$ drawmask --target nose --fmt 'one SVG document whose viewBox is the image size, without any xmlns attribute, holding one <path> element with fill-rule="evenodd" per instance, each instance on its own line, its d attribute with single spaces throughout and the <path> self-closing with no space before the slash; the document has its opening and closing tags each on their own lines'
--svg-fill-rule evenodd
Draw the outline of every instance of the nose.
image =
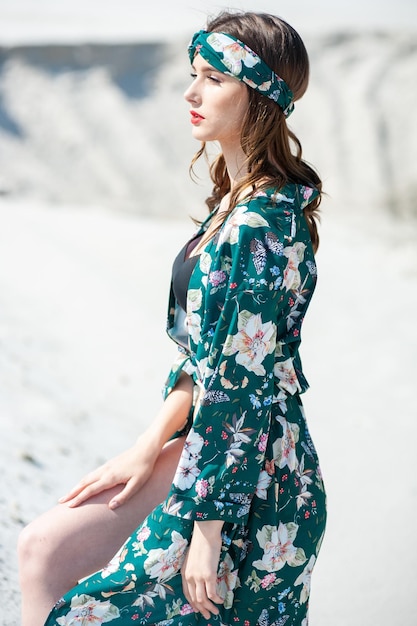
<svg viewBox="0 0 417 626">
<path fill-rule="evenodd" d="M 193 104 L 198 104 L 199 100 L 199 98 L 198 91 L 196 87 L 196 83 L 195 78 L 189 87 L 188 87 L 184 93 L 184 98 L 188 103 Z"/>
</svg>

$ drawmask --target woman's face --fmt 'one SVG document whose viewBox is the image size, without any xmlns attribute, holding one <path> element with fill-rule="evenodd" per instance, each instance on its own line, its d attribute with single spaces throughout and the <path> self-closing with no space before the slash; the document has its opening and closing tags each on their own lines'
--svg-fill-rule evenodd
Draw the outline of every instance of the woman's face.
<svg viewBox="0 0 417 626">
<path fill-rule="evenodd" d="M 193 82 L 183 95 L 190 105 L 191 123 L 193 127 L 192 132 L 194 138 L 200 141 L 219 141 L 223 149 L 240 149 L 240 136 L 244 117 L 248 108 L 249 96 L 247 87 L 237 79 L 222 73 L 211 66 L 198 54 L 194 57 L 192 78 Z"/>
</svg>

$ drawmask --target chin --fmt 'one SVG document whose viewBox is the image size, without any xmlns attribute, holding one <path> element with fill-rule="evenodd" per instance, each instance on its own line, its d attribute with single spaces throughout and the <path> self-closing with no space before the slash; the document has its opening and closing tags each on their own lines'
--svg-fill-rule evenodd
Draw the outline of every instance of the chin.
<svg viewBox="0 0 417 626">
<path fill-rule="evenodd" d="M 216 141 L 217 137 L 210 134 L 198 128 L 193 128 L 192 130 L 192 134 L 193 138 L 199 141 L 203 142 Z"/>
<path fill-rule="evenodd" d="M 207 139 L 207 133 L 206 133 L 197 127 L 193 127 L 192 130 L 192 136 L 196 139 L 200 140 L 201 141 L 207 141 L 210 139 Z"/>
</svg>

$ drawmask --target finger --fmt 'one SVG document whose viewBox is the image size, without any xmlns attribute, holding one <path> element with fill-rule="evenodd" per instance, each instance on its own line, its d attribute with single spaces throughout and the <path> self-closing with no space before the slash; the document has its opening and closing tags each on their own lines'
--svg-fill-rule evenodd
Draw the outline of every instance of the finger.
<svg viewBox="0 0 417 626">
<path fill-rule="evenodd" d="M 184 595 L 187 600 L 191 605 L 192 601 L 192 600 L 189 586 L 185 576 L 185 571 L 188 559 L 188 552 L 187 552 L 181 569 L 181 573 L 182 587 Z"/>
<path fill-rule="evenodd" d="M 191 595 L 190 590 L 186 584 L 183 584 L 183 593 L 186 600 L 193 610 L 194 612 L 198 612 L 198 610 L 196 607 L 195 603 L 192 598 L 192 593 Z"/>
<path fill-rule="evenodd" d="M 126 484 L 122 490 L 109 502 L 109 508 L 113 510 L 121 506 L 127 502 L 138 490 L 141 486 L 141 481 L 130 479 Z"/>
<path fill-rule="evenodd" d="M 59 498 L 58 502 L 61 503 L 67 502 L 77 496 L 85 487 L 85 485 L 84 485 L 79 484 L 74 487 L 66 494 L 60 498 Z"/>
<path fill-rule="evenodd" d="M 194 612 L 198 612 L 195 605 L 193 598 L 195 593 L 190 589 L 195 586 L 189 585 L 187 580 L 185 576 L 185 571 L 188 559 L 188 552 L 187 552 L 183 565 L 181 569 L 181 573 L 182 585 L 183 593 L 187 601 L 192 608 Z"/>
<path fill-rule="evenodd" d="M 72 499 L 82 492 L 85 488 L 99 480 L 99 478 L 96 474 L 96 472 L 92 472 L 80 480 L 69 492 L 59 499 L 59 502 L 65 502 Z"/>
<path fill-rule="evenodd" d="M 74 497 L 66 501 L 67 507 L 74 508 L 78 506 L 94 496 L 109 488 L 109 486 L 104 484 L 100 481 L 96 482 L 86 487 Z"/>
<path fill-rule="evenodd" d="M 196 583 L 195 594 L 195 604 L 198 610 L 203 616 L 206 619 L 210 619 L 211 614 L 218 615 L 219 611 L 217 607 L 210 601 L 207 595 L 206 586 L 204 581 Z"/>
<path fill-rule="evenodd" d="M 198 612 L 198 611 L 193 600 L 193 595 L 184 577 L 182 577 L 182 585 L 183 593 L 188 603 L 192 608 L 194 612 Z"/>
<path fill-rule="evenodd" d="M 218 592 L 217 587 L 217 577 L 215 580 L 211 579 L 207 581 L 206 582 L 206 591 L 208 599 L 212 601 L 213 603 L 218 604 L 223 604 L 225 599 L 221 597 Z"/>
</svg>

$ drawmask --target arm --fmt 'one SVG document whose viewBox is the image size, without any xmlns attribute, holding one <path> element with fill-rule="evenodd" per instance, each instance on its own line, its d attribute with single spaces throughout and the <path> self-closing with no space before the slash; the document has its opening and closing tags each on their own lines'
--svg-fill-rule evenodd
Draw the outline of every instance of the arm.
<svg viewBox="0 0 417 626">
<path fill-rule="evenodd" d="M 236 236 L 233 230 L 230 245 L 229 240 L 219 244 L 210 266 L 200 264 L 201 274 L 209 274 L 198 278 L 208 289 L 193 289 L 193 313 L 189 320 L 190 337 L 200 379 L 201 394 L 192 425 L 173 484 L 171 501 L 174 515 L 197 521 L 220 520 L 244 525 L 262 466 L 265 441 L 268 436 L 274 381 L 273 377 L 278 320 L 282 317 L 280 284 L 276 273 L 282 276 L 286 260 L 280 248 L 276 254 L 270 253 L 260 274 L 254 269 L 252 250 L 254 241 L 262 241 L 271 228 L 265 218 L 252 214 L 242 217 L 242 223 Z M 218 281 L 223 278 L 225 284 L 220 290 Z M 212 276 L 217 280 L 212 289 Z M 252 222 L 243 222 L 244 217 Z"/>
<path fill-rule="evenodd" d="M 180 429 L 186 420 L 192 405 L 193 387 L 193 381 L 188 375 L 182 373 L 175 387 L 167 397 L 156 417 L 147 429 L 139 437 L 133 446 L 87 475 L 67 494 L 58 501 L 66 503 L 71 507 L 76 507 L 94 495 L 117 485 L 124 484 L 124 489 L 109 504 L 110 509 L 115 509 L 125 503 L 136 492 L 140 489 L 150 476 L 161 449 L 174 433 Z"/>
<path fill-rule="evenodd" d="M 200 405 L 196 407 L 194 421 L 179 465 L 172 492 L 173 513 L 194 520 L 194 533 L 182 571 L 184 593 L 192 607 L 207 619 L 219 613 L 214 603 L 225 602 L 215 593 L 221 548 L 221 520 L 245 524 L 248 517 L 251 500 L 256 491 L 259 498 L 265 497 L 257 484 L 263 465 L 274 394 L 284 388 L 289 395 L 297 392 L 298 385 L 287 342 L 298 341 L 299 327 L 313 287 L 313 260 L 309 246 L 311 275 L 308 281 L 305 267 L 299 286 L 295 271 L 302 260 L 309 236 L 306 229 L 300 245 L 295 239 L 291 212 L 269 212 L 270 223 L 256 215 L 236 216 L 223 240 L 232 245 L 222 247 L 210 268 L 211 273 L 217 271 L 216 280 L 227 274 L 227 290 L 219 318 L 215 318 L 218 296 L 214 288 L 210 293 L 216 297 L 204 302 L 204 321 L 196 338 L 195 353 L 202 377 Z M 203 317 L 197 306 L 202 299 L 196 290 L 196 316 L 190 321 L 197 325 Z M 291 257 L 298 254 L 293 276 L 289 273 Z"/>
<path fill-rule="evenodd" d="M 200 274 L 194 274 L 203 286 L 198 288 L 197 279 L 189 292 L 189 323 L 190 341 L 201 388 L 200 401 L 194 413 L 194 418 L 173 483 L 170 498 L 172 514 L 196 521 L 220 520 L 240 524 L 246 524 L 254 494 L 263 495 L 257 484 L 263 468 L 273 406 L 282 392 L 292 395 L 303 390 L 298 377 L 295 358 L 303 318 L 315 284 L 313 256 L 309 232 L 296 206 L 293 212 L 291 202 L 272 203 L 267 199 L 257 198 L 245 206 L 239 207 L 224 225 L 215 250 L 211 251 L 212 263 L 199 263 Z"/>
</svg>

